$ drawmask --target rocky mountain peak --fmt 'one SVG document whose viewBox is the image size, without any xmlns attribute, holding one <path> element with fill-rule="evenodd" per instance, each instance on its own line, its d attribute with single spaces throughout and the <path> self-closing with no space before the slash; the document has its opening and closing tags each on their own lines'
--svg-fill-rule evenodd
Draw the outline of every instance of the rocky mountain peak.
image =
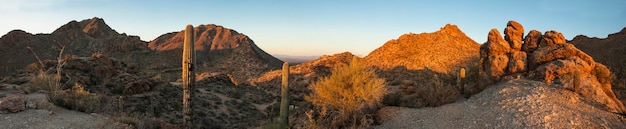
<svg viewBox="0 0 626 129">
<path fill-rule="evenodd" d="M 26 32 L 22 30 L 13 30 L 9 32 L 1 37 L 0 38 L 0 45 L 14 45 L 15 43 L 15 42 L 24 40 L 32 38 L 34 35 L 30 33 Z"/>
<path fill-rule="evenodd" d="M 441 32 L 451 34 L 464 33 L 456 26 L 458 25 L 450 24 L 446 24 L 444 27 L 440 28 L 439 32 Z"/>
<path fill-rule="evenodd" d="M 247 36 L 239 33 L 231 29 L 221 26 L 213 24 L 208 24 L 204 25 L 199 25 L 194 27 L 195 35 L 195 50 L 214 50 L 229 49 L 236 48 L 243 44 L 249 44 L 253 43 L 251 39 Z M 184 34 L 182 31 L 164 34 L 160 36 L 149 43 L 149 47 L 155 50 L 165 50 L 182 49 L 182 46 Z"/>
<path fill-rule="evenodd" d="M 403 67 L 410 70 L 420 70 L 426 68 L 442 73 L 446 73 L 454 70 L 459 67 L 464 67 L 462 62 L 466 62 L 478 56 L 478 52 L 479 44 L 468 37 L 455 25 L 447 24 L 438 31 L 430 33 L 413 34 L 413 33 L 403 35 L 396 39 L 391 40 L 387 42 L 382 46 L 376 49 L 366 56 L 363 61 L 368 62 L 368 64 L 375 66 L 382 69 L 393 69 L 397 67 Z"/>
<path fill-rule="evenodd" d="M 73 20 L 62 26 L 53 32 L 52 34 L 57 34 L 64 33 L 60 35 L 64 34 L 81 33 L 85 34 L 93 38 L 99 38 L 97 39 L 108 38 L 120 34 L 108 26 L 102 18 L 94 17 L 95 18 L 87 19 L 83 20 L 79 22 Z"/>
</svg>

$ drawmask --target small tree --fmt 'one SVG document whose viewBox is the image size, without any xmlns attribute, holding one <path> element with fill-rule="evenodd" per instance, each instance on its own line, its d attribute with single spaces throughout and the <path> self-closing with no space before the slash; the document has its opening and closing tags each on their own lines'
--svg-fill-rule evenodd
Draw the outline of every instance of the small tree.
<svg viewBox="0 0 626 129">
<path fill-rule="evenodd" d="M 314 126 L 332 127 L 335 128 L 348 127 L 359 128 L 359 126 L 367 126 L 368 123 L 363 121 L 367 115 L 375 112 L 375 111 L 381 103 L 382 99 L 387 92 L 387 90 L 384 86 L 385 80 L 378 77 L 372 69 L 368 69 L 361 65 L 357 57 L 353 57 L 351 63 L 347 66 L 339 68 L 333 70 L 331 75 L 323 78 L 309 86 L 309 89 L 312 90 L 312 94 L 305 96 L 305 99 L 310 102 L 319 109 L 329 110 L 330 114 L 336 113 L 336 115 L 329 115 L 333 117 L 322 117 L 316 119 L 332 119 L 330 120 L 317 120 Z"/>
</svg>

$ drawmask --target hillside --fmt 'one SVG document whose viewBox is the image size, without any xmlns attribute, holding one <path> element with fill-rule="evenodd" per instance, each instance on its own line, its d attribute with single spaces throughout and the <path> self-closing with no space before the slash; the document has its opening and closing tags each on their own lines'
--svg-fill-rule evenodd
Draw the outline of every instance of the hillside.
<svg viewBox="0 0 626 129">
<path fill-rule="evenodd" d="M 573 44 L 578 48 L 587 53 L 599 62 L 600 62 L 606 65 L 614 72 L 618 72 L 620 77 L 626 76 L 626 27 L 619 32 L 613 34 L 609 34 L 606 38 L 591 38 L 584 35 L 579 35 L 574 38 L 571 41 L 567 42 Z"/>
<path fill-rule="evenodd" d="M 495 28 L 489 31 L 487 42 L 481 45 L 480 49 L 479 76 L 479 92 L 468 99 L 434 108 L 411 109 L 394 107 L 385 107 L 377 112 L 380 125 L 374 128 L 576 128 L 580 127 L 589 128 L 620 128 L 626 125 L 626 119 L 623 115 L 626 109 L 611 88 L 610 72 L 608 68 L 571 44 L 567 44 L 563 35 L 555 30 L 547 31 L 543 34 L 536 30 L 532 30 L 524 37 L 524 29 L 522 25 L 514 21 L 509 21 L 504 31 L 504 36 Z"/>
<path fill-rule="evenodd" d="M 292 80 L 290 85 L 293 89 L 295 93 L 292 93 L 292 95 L 301 100 L 305 93 L 309 93 L 307 88 L 312 82 L 316 81 L 321 77 L 327 76 L 331 74 L 331 70 L 343 66 L 347 66 L 351 60 L 355 55 L 349 52 L 344 52 L 339 54 L 329 55 L 325 55 L 317 59 L 298 64 L 290 67 L 290 77 Z M 279 93 L 280 87 L 278 87 L 281 83 L 281 70 L 275 70 L 267 72 L 255 79 L 251 81 L 252 85 L 265 88 L 272 93 Z"/>
<path fill-rule="evenodd" d="M 264 72 L 278 68 L 283 62 L 270 55 L 261 49 L 247 36 L 230 29 L 220 26 L 212 24 L 207 25 L 199 25 L 194 28 L 196 40 L 194 41 L 198 63 L 200 71 L 218 72 L 226 74 L 232 74 L 238 80 L 242 82 L 257 76 Z M 181 54 L 184 34 L 182 30 L 181 31 L 164 34 L 149 42 L 148 45 L 151 49 L 157 51 L 159 56 L 164 57 L 157 61 L 167 65 L 165 66 L 152 67 L 155 69 L 165 69 L 178 68 L 181 66 L 180 62 L 182 56 Z M 180 73 L 172 73 L 173 76 L 180 75 Z"/>
<path fill-rule="evenodd" d="M 0 60 L 4 60 L 0 64 L 3 68 L 0 69 L 0 77 L 6 77 L 16 74 L 18 70 L 24 68 L 26 65 L 37 61 L 36 56 L 28 49 L 31 49 L 41 60 L 52 59 L 56 59 L 62 48 L 65 47 L 62 59 L 65 55 L 88 56 L 96 53 L 109 55 L 127 61 L 138 62 L 144 60 L 143 55 L 150 54 L 150 50 L 144 41 L 141 41 L 139 37 L 135 36 L 129 36 L 125 34 L 120 34 L 106 25 L 103 19 L 96 17 L 79 21 L 71 21 L 55 30 L 50 34 L 33 34 L 20 30 L 14 30 L 4 35 L 0 39 Z"/>
<path fill-rule="evenodd" d="M 364 61 L 373 66 L 386 70 L 403 67 L 409 70 L 416 70 L 429 69 L 439 73 L 450 73 L 457 70 L 462 67 L 469 67 L 470 64 L 477 61 L 479 44 L 474 41 L 463 33 L 456 25 L 447 24 L 438 31 L 430 33 L 413 34 L 413 33 L 403 35 L 396 39 L 388 41 L 382 46 L 374 50 L 364 58 Z"/>
<path fill-rule="evenodd" d="M 181 65 L 182 38 L 183 33 L 173 32 L 162 35 L 150 42 L 141 41 L 139 37 L 120 34 L 107 25 L 103 19 L 96 17 L 79 21 L 71 21 L 55 30 L 50 34 L 33 34 L 20 30 L 13 30 L 0 38 L 0 60 L 6 60 L 0 63 L 0 77 L 5 77 L 17 74 L 17 70 L 21 69 L 37 60 L 29 48 L 37 54 L 41 60 L 56 59 L 61 49 L 65 47 L 62 58 L 67 55 L 84 56 L 90 56 L 94 54 L 102 54 L 119 59 L 151 75 L 159 76 L 166 81 L 174 81 L 180 77 L 179 69 Z M 277 69 L 282 62 L 256 46 L 252 39 L 231 29 L 216 25 L 210 24 L 196 26 L 196 43 L 199 69 L 203 71 L 216 72 L 234 75 L 237 80 L 245 81 L 266 71 Z"/>
<path fill-rule="evenodd" d="M 179 32 L 165 34 L 150 42 L 141 41 L 139 37 L 120 34 L 107 25 L 102 18 L 95 18 L 78 21 L 72 21 L 60 27 L 50 34 L 32 34 L 19 30 L 12 31 L 0 38 L 0 59 L 7 61 L 0 62 L 2 67 L 0 83 L 0 112 L 5 112 L 8 108 L 12 112 L 16 112 L 19 120 L 24 115 L 32 114 L 30 110 L 25 108 L 20 102 L 31 103 L 31 101 L 16 99 L 6 96 L 17 96 L 44 93 L 49 94 L 47 98 L 57 106 L 81 112 L 101 114 L 114 121 L 138 128 L 175 128 L 181 125 L 181 104 L 182 92 L 180 83 L 174 82 L 181 77 L 180 70 L 182 50 L 180 46 L 182 39 Z M 194 102 L 196 128 L 248 128 L 257 127 L 265 121 L 270 119 L 279 113 L 273 109 L 265 110 L 275 102 L 273 94 L 248 85 L 246 80 L 278 67 L 282 62 L 258 48 L 250 38 L 233 30 L 215 25 L 200 25 L 195 28 L 199 71 L 194 98 L 199 98 Z M 41 121 L 55 121 L 56 117 L 43 117 Z M 20 124 L 9 125 L 13 127 L 39 127 Z M 45 111 L 40 107 L 34 106 L 32 110 Z M 59 79 L 55 81 L 57 71 L 59 71 Z"/>
</svg>

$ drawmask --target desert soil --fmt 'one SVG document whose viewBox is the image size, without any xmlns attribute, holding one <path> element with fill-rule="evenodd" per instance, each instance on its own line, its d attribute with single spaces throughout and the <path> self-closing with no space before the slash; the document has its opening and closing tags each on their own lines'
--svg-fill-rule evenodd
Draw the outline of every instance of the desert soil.
<svg viewBox="0 0 626 129">
<path fill-rule="evenodd" d="M 93 113 L 91 114 L 69 110 L 64 108 L 52 105 L 48 105 L 47 109 L 28 109 L 22 112 L 5 114 L 0 114 L 0 128 L 5 129 L 107 129 L 124 128 L 107 117 Z M 35 93 L 26 95 L 30 100 L 36 103 L 40 103 L 41 101 L 45 101 L 45 95 L 40 93 Z M 52 113 L 48 110 L 48 109 L 52 109 Z"/>
<path fill-rule="evenodd" d="M 466 100 L 461 100 L 455 103 L 445 105 L 438 107 L 415 108 L 395 107 L 385 107 L 378 111 L 379 120 L 382 124 L 372 127 L 375 129 L 387 129 L 391 128 L 398 129 L 427 128 L 623 128 L 626 122 L 626 119 L 621 116 L 598 108 L 591 105 L 585 101 L 577 94 L 568 90 L 564 90 L 553 86 L 549 86 L 539 82 L 526 80 L 517 80 L 503 81 Z"/>
</svg>

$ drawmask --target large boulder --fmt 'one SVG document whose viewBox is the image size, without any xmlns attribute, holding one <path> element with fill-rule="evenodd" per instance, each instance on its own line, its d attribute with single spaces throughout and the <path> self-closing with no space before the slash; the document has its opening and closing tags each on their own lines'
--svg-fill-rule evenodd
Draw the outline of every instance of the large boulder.
<svg viewBox="0 0 626 129">
<path fill-rule="evenodd" d="M 581 59 L 577 57 L 574 56 L 563 59 L 557 59 L 553 61 L 544 64 L 536 68 L 536 69 L 531 73 L 535 75 L 531 75 L 529 76 L 534 77 L 535 80 L 539 80 L 547 83 L 550 84 L 557 78 L 564 75 L 576 72 L 579 74 L 589 73 L 592 67 L 592 66 Z"/>
<path fill-rule="evenodd" d="M 562 33 L 558 32 L 554 30 L 550 30 L 552 31 L 548 31 L 543 35 L 539 45 L 541 47 L 549 46 L 557 44 L 564 44 L 567 42 L 565 38 Z"/>
<path fill-rule="evenodd" d="M 522 25 L 515 21 L 510 21 L 507 23 L 507 27 L 504 30 L 505 35 L 504 38 L 509 43 L 511 48 L 515 50 L 521 50 L 522 46 L 522 38 L 524 33 L 524 29 Z"/>
<path fill-rule="evenodd" d="M 23 111 L 26 109 L 26 104 L 28 100 L 23 94 L 11 94 L 3 98 L 0 98 L 0 113 L 14 113 L 18 112 Z"/>
<path fill-rule="evenodd" d="M 593 69 L 595 62 L 592 57 L 588 55 L 571 44 L 558 44 L 554 45 L 542 47 L 533 52 L 529 58 L 530 58 L 528 63 L 529 65 L 529 69 L 533 69 L 542 64 L 548 62 L 553 61 L 559 59 L 563 59 L 569 57 L 578 57 L 584 61 L 588 64 L 592 65 L 591 69 L 592 67 Z M 590 69 L 588 69 L 584 71 L 589 71 Z"/>
<path fill-rule="evenodd" d="M 531 30 L 528 34 L 524 39 L 524 44 L 523 42 L 522 48 L 521 50 L 526 52 L 529 53 L 530 53 L 536 50 L 537 49 L 540 42 L 542 38 L 542 35 L 540 31 L 535 30 Z"/>
<path fill-rule="evenodd" d="M 493 28 L 495 29 L 491 29 L 488 35 L 488 40 L 486 44 L 481 45 L 481 57 L 483 54 L 484 53 L 488 55 L 503 55 L 511 51 L 511 47 L 510 46 L 502 37 L 500 33 L 497 29 Z"/>
<path fill-rule="evenodd" d="M 507 73 L 513 74 L 514 73 L 518 73 L 526 71 L 526 66 L 527 68 L 526 62 L 527 56 L 526 52 L 520 51 L 515 51 L 510 53 L 509 54 L 509 62 L 507 68 Z"/>
<path fill-rule="evenodd" d="M 486 86 L 495 82 L 499 80 L 499 77 L 506 73 L 506 69 L 509 59 L 506 54 L 510 52 L 511 48 L 509 44 L 502 37 L 499 31 L 495 29 L 491 29 L 488 35 L 488 41 L 480 47 L 480 57 L 479 64 L 480 62 L 479 71 L 479 83 L 478 85 L 479 89 L 483 89 Z"/>
</svg>

